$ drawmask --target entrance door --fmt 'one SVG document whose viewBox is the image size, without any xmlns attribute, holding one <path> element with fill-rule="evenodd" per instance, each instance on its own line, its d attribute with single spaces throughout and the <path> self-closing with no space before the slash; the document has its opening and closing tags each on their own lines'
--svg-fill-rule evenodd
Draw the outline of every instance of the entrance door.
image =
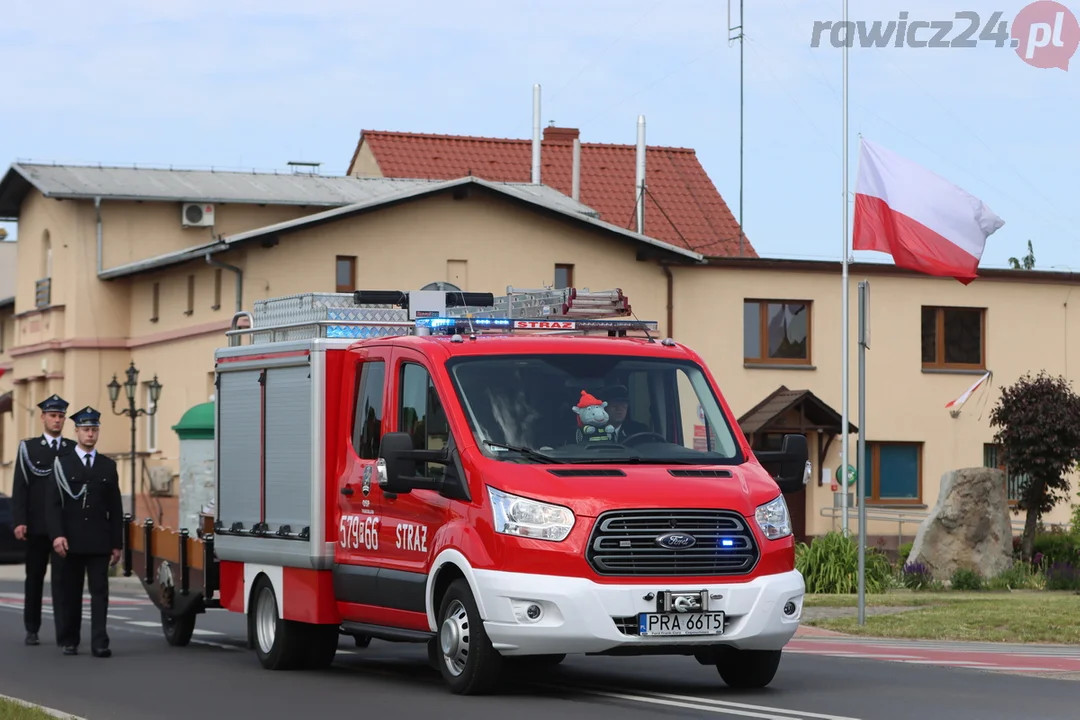
<svg viewBox="0 0 1080 720">
<path fill-rule="evenodd" d="M 808 496 L 807 486 L 804 486 L 800 491 L 783 495 L 791 517 L 793 535 L 796 542 L 806 542 L 806 517 Z M 784 434 L 800 434 L 798 433 L 758 433 L 753 436 L 752 449 L 756 452 L 762 452 L 781 451 Z M 812 471 L 811 478 L 821 471 L 815 467 Z"/>
</svg>

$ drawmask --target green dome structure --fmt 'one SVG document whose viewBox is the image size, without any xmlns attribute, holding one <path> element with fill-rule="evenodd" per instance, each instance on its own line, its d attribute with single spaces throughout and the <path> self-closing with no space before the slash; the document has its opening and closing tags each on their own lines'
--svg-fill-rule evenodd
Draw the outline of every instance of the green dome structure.
<svg viewBox="0 0 1080 720">
<path fill-rule="evenodd" d="M 181 440 L 194 439 L 213 439 L 215 435 L 215 403 L 211 401 L 193 406 L 185 412 L 178 423 L 172 427 Z"/>
</svg>

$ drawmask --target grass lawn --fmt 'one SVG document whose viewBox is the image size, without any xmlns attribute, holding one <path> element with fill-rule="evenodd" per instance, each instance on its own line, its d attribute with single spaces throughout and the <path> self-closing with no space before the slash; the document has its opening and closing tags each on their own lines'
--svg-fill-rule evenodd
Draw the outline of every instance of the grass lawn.
<svg viewBox="0 0 1080 720">
<path fill-rule="evenodd" d="M 1070 591 L 930 592 L 891 591 L 886 593 L 866 595 L 866 607 L 913 607 L 910 611 L 886 615 L 866 616 L 864 625 L 859 626 L 857 616 L 804 620 L 803 624 L 854 635 L 897 638 L 1030 643 L 1080 644 L 1080 593 Z M 857 595 L 808 595 L 804 607 L 857 608 Z"/>
<path fill-rule="evenodd" d="M 0 720 L 56 720 L 56 717 L 45 712 L 37 708 L 32 708 L 22 704 L 6 699 L 0 698 Z"/>
</svg>

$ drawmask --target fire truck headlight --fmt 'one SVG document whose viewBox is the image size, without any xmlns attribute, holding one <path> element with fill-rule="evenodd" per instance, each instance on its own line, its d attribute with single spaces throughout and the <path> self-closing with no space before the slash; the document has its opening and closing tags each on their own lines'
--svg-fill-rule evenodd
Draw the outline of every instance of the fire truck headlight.
<svg viewBox="0 0 1080 720">
<path fill-rule="evenodd" d="M 494 527 L 496 532 L 528 538 L 555 541 L 562 541 L 569 535 L 575 523 L 575 517 L 571 510 L 565 507 L 538 501 L 502 492 L 489 487 L 488 491 L 492 506 Z"/>
<path fill-rule="evenodd" d="M 780 539 L 792 534 L 791 520 L 784 497 L 780 496 L 768 503 L 756 508 L 756 520 L 763 534 L 769 539 Z"/>
</svg>

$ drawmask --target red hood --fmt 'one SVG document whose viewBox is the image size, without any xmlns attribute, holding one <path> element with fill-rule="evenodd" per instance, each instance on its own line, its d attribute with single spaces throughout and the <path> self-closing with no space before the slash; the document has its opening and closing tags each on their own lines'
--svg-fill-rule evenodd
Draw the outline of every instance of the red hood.
<svg viewBox="0 0 1080 720">
<path fill-rule="evenodd" d="M 572 465 L 518 464 L 480 458 L 485 483 L 505 492 L 569 507 L 577 516 L 594 517 L 605 511 L 615 509 L 683 508 L 709 508 L 734 510 L 745 516 L 752 516 L 757 507 L 776 498 L 781 493 L 776 484 L 760 466 L 752 464 L 737 466 L 695 465 Z M 560 477 L 550 471 L 572 470 L 586 472 L 613 469 L 623 471 L 626 476 L 594 476 Z M 732 477 L 701 477 L 673 476 L 670 471 L 717 471 L 730 471 Z"/>
</svg>

